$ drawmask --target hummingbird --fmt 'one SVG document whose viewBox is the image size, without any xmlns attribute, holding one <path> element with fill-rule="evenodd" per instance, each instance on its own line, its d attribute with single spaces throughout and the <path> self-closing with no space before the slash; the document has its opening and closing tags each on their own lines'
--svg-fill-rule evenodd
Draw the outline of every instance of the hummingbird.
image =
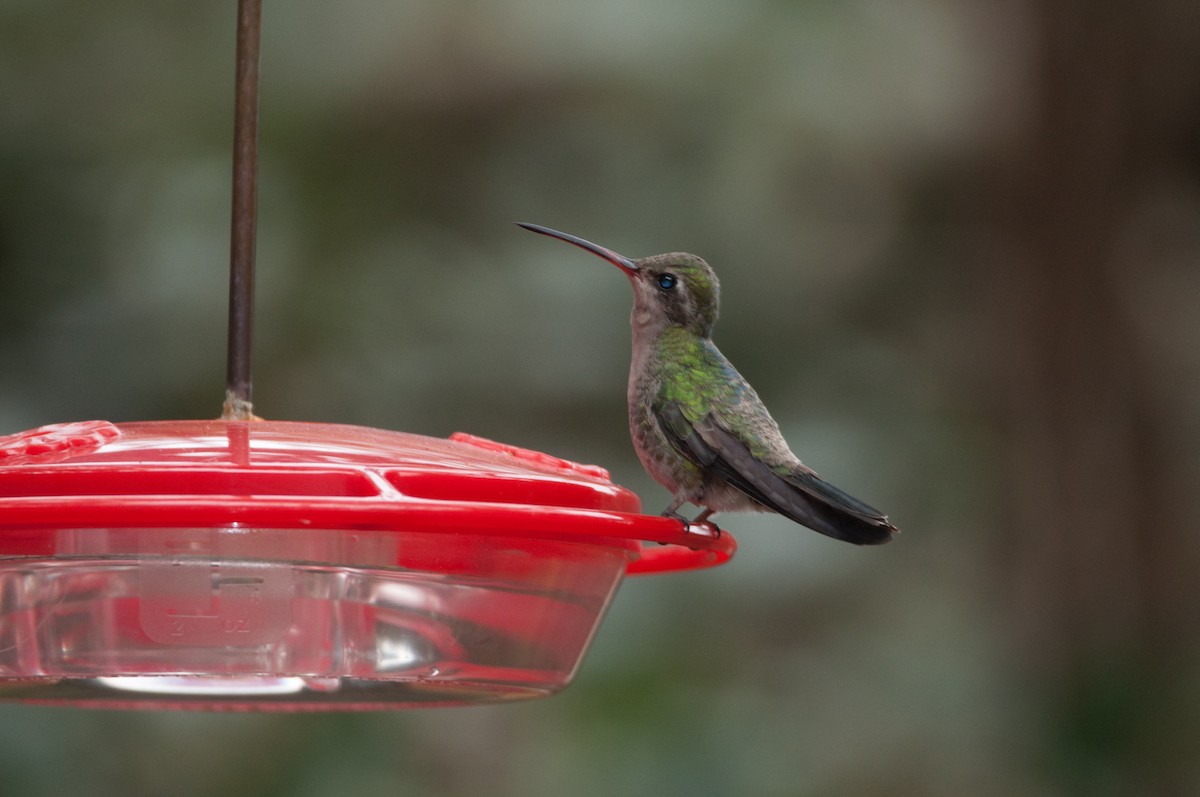
<svg viewBox="0 0 1200 797">
<path fill-rule="evenodd" d="M 630 433 L 637 456 L 650 476 L 674 495 L 663 514 L 685 525 L 708 523 L 713 513 L 729 511 L 773 511 L 816 532 L 855 544 L 877 544 L 889 541 L 897 529 L 882 513 L 825 481 L 793 454 L 759 396 L 711 340 L 719 306 L 719 281 L 710 264 L 694 254 L 674 252 L 632 259 L 573 235 L 519 221 L 522 228 L 565 241 L 603 258 L 624 272 L 633 286 L 632 358 L 627 391 Z M 691 522 L 677 511 L 687 502 L 703 509 Z"/>
</svg>

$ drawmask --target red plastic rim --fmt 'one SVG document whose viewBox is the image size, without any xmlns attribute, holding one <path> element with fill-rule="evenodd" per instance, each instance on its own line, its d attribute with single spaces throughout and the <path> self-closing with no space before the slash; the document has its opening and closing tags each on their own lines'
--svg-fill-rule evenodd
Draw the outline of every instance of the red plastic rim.
<svg viewBox="0 0 1200 797">
<path fill-rule="evenodd" d="M 623 548 L 629 552 L 628 575 L 713 567 L 731 559 L 737 547 L 733 537 L 704 524 L 687 528 L 668 518 L 640 514 L 638 496 L 612 482 L 606 470 L 460 433 L 444 439 L 345 425 L 271 421 L 251 422 L 214 420 L 123 423 L 93 421 L 47 426 L 0 439 L 0 555 L 52 555 L 56 529 L 164 527 L 171 528 L 227 527 L 340 529 L 433 532 L 568 540 Z"/>
</svg>

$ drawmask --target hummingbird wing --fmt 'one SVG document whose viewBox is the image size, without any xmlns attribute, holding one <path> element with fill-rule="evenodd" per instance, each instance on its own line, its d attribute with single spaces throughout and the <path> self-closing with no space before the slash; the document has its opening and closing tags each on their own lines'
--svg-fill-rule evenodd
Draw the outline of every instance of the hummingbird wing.
<svg viewBox="0 0 1200 797">
<path fill-rule="evenodd" d="M 857 544 L 877 544 L 889 541 L 895 528 L 881 513 L 823 480 L 805 466 L 772 467 L 757 457 L 746 442 L 728 428 L 711 411 L 691 421 L 679 403 L 661 398 L 652 408 L 666 437 L 681 455 L 701 468 L 718 475 L 757 503 L 794 521 L 833 538 Z"/>
</svg>

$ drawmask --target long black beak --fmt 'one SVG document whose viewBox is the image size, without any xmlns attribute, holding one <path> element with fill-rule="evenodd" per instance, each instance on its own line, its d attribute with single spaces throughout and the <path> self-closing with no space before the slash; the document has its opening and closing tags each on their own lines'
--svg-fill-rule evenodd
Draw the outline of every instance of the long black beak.
<svg viewBox="0 0 1200 797">
<path fill-rule="evenodd" d="M 631 276 L 639 270 L 638 265 L 633 261 L 617 253 L 581 238 L 545 227 L 529 223 L 518 222 L 517 225 L 528 230 L 565 241 L 592 253 L 610 262 Z"/>
</svg>

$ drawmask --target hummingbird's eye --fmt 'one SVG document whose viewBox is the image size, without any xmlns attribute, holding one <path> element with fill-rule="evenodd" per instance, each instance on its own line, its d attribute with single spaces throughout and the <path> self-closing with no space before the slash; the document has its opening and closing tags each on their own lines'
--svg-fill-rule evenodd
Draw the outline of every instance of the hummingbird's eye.
<svg viewBox="0 0 1200 797">
<path fill-rule="evenodd" d="M 677 278 L 672 274 L 667 273 L 658 276 L 657 281 L 659 288 L 665 291 L 673 289 L 677 283 Z"/>
</svg>

